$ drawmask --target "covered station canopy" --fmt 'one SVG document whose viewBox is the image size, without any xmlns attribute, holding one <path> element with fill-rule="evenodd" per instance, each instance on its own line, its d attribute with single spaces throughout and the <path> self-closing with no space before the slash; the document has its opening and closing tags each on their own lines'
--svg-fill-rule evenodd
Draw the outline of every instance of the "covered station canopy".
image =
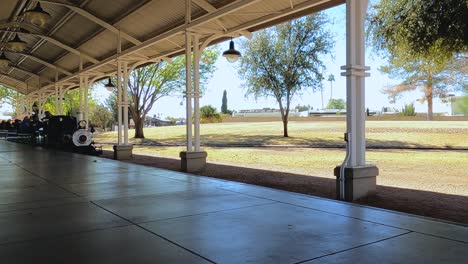
<svg viewBox="0 0 468 264">
<path fill-rule="evenodd" d="M 367 10 L 368 0 L 112 0 L 1 0 L 0 5 L 0 83 L 25 95 L 20 104 L 25 113 L 31 112 L 33 104 L 38 103 L 38 115 L 43 116 L 46 99 L 55 95 L 56 113 L 63 114 L 62 105 L 65 91 L 78 87 L 80 102 L 77 118 L 88 124 L 88 88 L 92 83 L 107 77 L 117 75 L 118 139 L 113 151 L 115 159 L 125 159 L 131 157 L 132 151 L 128 133 L 129 123 L 128 109 L 130 104 L 127 89 L 130 72 L 139 66 L 163 60 L 169 62 L 172 57 L 186 53 L 186 128 L 187 152 L 181 152 L 182 170 L 190 172 L 204 167 L 207 154 L 201 150 L 200 138 L 199 85 L 199 64 L 202 50 L 208 46 L 233 37 L 244 36 L 248 38 L 254 31 L 338 5 L 346 3 L 346 64 L 341 68 L 346 79 L 347 109 L 347 153 L 344 163 L 334 171 L 339 177 L 340 199 L 353 200 L 375 192 L 377 168 L 366 163 L 365 152 L 365 79 L 369 74 L 365 62 L 364 22 Z M 114 89 L 109 79 L 109 89 Z M 193 63 L 193 80 L 191 75 Z"/>
<path fill-rule="evenodd" d="M 248 37 L 251 32 L 301 16 L 344 3 L 343 0 L 191 0 L 189 9 L 186 0 L 44 0 L 37 1 L 25 0 L 2 0 L 0 12 L 0 50 L 10 62 L 8 66 L 0 69 L 0 83 L 21 93 L 33 95 L 40 93 L 49 97 L 54 91 L 54 86 L 58 84 L 72 88 L 79 86 L 81 74 L 86 74 L 90 80 L 97 80 L 115 73 L 117 69 L 117 57 L 127 60 L 130 66 L 136 66 L 162 59 L 166 60 L 171 57 L 183 53 L 185 49 L 185 31 L 199 34 L 201 43 L 209 39 L 208 45 L 229 37 L 243 35 Z M 50 13 L 50 19 L 43 25 L 34 24 L 23 16 L 26 11 L 34 9 L 39 2 L 44 12 Z M 17 36 L 27 44 L 24 50 L 12 50 L 9 43 Z M 191 14 L 187 21 L 187 11 Z"/>
</svg>

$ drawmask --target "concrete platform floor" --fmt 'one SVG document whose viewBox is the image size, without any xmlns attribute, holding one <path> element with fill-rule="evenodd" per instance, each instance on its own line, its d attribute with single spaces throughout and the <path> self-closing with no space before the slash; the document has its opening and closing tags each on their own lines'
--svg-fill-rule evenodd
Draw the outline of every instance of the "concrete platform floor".
<svg viewBox="0 0 468 264">
<path fill-rule="evenodd" d="M 46 150 L 0 141 L 0 263 L 193 263 L 453 263 L 468 263 L 468 227 L 399 213 L 250 185 L 197 176 L 88 156 Z"/>
</svg>

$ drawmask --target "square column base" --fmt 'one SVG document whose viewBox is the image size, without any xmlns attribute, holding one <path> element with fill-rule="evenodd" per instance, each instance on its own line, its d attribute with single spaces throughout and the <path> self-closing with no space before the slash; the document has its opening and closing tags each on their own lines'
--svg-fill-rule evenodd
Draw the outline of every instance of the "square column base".
<svg viewBox="0 0 468 264">
<path fill-rule="evenodd" d="M 127 160 L 132 158 L 132 154 L 133 146 L 131 145 L 115 145 L 113 146 L 114 154 L 114 159 L 117 160 Z"/>
<path fill-rule="evenodd" d="M 373 195 L 376 193 L 376 177 L 379 173 L 378 168 L 374 165 L 365 165 L 367 166 L 351 167 L 345 167 L 345 201 L 352 201 Z M 341 198 L 340 197 L 340 183 L 339 178 L 341 165 L 334 168 L 334 175 L 337 177 L 336 182 L 336 187 L 337 199 Z"/>
<path fill-rule="evenodd" d="M 181 165 L 181 170 L 184 172 L 198 172 L 204 169 L 206 165 L 206 162 L 207 152 L 203 151 L 196 152 L 192 152 L 182 151 L 181 153 L 180 151 Z"/>
</svg>

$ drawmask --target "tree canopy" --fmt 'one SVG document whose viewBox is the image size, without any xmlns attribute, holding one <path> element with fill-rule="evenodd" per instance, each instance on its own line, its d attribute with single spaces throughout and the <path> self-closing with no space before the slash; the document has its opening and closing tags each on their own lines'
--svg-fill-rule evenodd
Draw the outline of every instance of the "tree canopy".
<svg viewBox="0 0 468 264">
<path fill-rule="evenodd" d="M 274 97 L 279 105 L 283 122 L 284 136 L 288 137 L 287 125 L 291 101 L 294 96 L 307 88 L 316 89 L 322 85 L 324 65 L 319 56 L 329 53 L 333 43 L 331 34 L 322 27 L 328 20 L 321 14 L 316 14 L 295 20 L 255 33 L 250 40 L 242 42 L 243 55 L 238 73 L 245 82 L 246 93 L 259 97 Z"/>
<path fill-rule="evenodd" d="M 180 94 L 183 94 L 185 89 L 185 56 L 180 56 L 173 59 L 171 63 L 161 62 L 152 64 L 133 70 L 130 74 L 128 85 L 129 100 L 130 102 L 129 111 L 135 123 L 135 138 L 144 138 L 143 126 L 145 118 L 156 102 L 163 97 Z M 200 85 L 202 89 L 215 69 L 214 64 L 220 52 L 215 48 L 209 48 L 204 50 L 200 62 Z"/>
<path fill-rule="evenodd" d="M 447 54 L 456 53 L 467 51 L 468 43 L 467 17 L 468 11 L 468 1 L 464 0 L 437 1 L 431 0 L 382 0 L 373 6 L 369 19 L 369 33 L 374 46 L 379 50 L 386 50 L 393 54 L 395 49 L 400 49 L 403 45 L 413 55 L 422 55 L 430 53 L 437 47 L 439 53 Z"/>
<path fill-rule="evenodd" d="M 326 109 L 344 109 L 346 108 L 346 104 L 344 100 L 342 99 L 331 99 L 328 104 L 327 103 Z"/>
<path fill-rule="evenodd" d="M 403 80 L 400 84 L 385 88 L 383 92 L 389 95 L 390 102 L 394 102 L 405 92 L 420 89 L 424 95 L 418 101 L 428 103 L 428 119 L 432 120 L 433 114 L 432 110 L 433 98 L 439 98 L 444 101 L 449 91 L 466 90 L 467 70 L 467 28 L 465 16 L 468 10 L 468 1 L 464 0 L 441 1 L 411 0 L 382 0 L 372 7 L 368 27 L 369 38 L 373 47 L 379 53 L 387 56 L 388 64 L 379 69 L 393 78 Z"/>
<path fill-rule="evenodd" d="M 222 102 L 221 109 L 221 113 L 226 114 L 230 113 L 229 112 L 227 104 L 227 91 L 225 90 L 223 91 Z"/>
</svg>

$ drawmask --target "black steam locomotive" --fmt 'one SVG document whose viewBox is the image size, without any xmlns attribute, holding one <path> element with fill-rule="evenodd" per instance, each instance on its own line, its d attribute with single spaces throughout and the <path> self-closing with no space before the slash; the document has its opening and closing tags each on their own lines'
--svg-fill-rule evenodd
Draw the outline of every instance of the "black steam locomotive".
<svg viewBox="0 0 468 264">
<path fill-rule="evenodd" d="M 95 145 L 92 139 L 92 134 L 94 130 L 93 126 L 88 132 L 85 119 L 79 122 L 78 123 L 76 117 L 60 115 L 58 116 L 50 116 L 47 121 L 47 124 L 43 132 L 46 138 L 45 143 L 48 146 L 68 151 L 76 152 L 81 154 L 98 155 L 102 154 L 102 149 L 95 146 Z"/>
</svg>

